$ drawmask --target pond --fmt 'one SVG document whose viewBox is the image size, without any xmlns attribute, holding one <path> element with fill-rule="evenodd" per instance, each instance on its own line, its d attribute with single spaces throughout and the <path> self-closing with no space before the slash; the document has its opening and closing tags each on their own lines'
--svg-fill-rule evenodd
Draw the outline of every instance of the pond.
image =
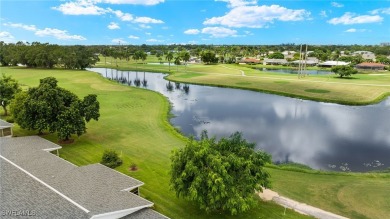
<svg viewBox="0 0 390 219">
<path fill-rule="evenodd" d="M 255 68 L 258 70 L 265 72 L 277 73 L 292 74 L 298 74 L 298 70 L 296 69 L 282 69 L 264 68 Z M 334 73 L 328 70 L 307 70 L 303 71 L 304 74 L 315 75 L 319 75 L 334 74 Z"/>
<path fill-rule="evenodd" d="M 168 98 L 172 105 L 172 114 L 176 115 L 170 121 L 173 126 L 178 127 L 186 135 L 200 136 L 202 130 L 207 130 L 210 136 L 224 137 L 236 131 L 241 131 L 246 139 L 257 144 L 257 149 L 264 150 L 272 155 L 274 162 L 296 162 L 308 165 L 313 168 L 318 169 L 341 171 L 358 171 L 362 172 L 385 169 L 390 167 L 390 98 L 376 105 L 362 106 L 348 106 L 310 101 L 244 90 L 225 88 L 170 83 L 164 79 L 165 75 L 157 73 L 131 72 L 124 72 L 101 68 L 88 69 L 99 73 L 105 77 L 114 79 L 119 78 L 124 84 L 131 80 L 134 87 L 134 81 L 141 81 L 136 85 L 161 93 Z"/>
</svg>

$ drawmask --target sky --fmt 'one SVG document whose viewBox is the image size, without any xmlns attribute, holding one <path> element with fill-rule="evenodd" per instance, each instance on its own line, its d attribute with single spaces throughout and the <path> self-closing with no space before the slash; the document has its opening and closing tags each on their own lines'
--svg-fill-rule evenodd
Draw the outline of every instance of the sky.
<svg viewBox="0 0 390 219">
<path fill-rule="evenodd" d="M 385 42 L 390 42 L 390 0 L 342 0 L 336 1 L 318 0 L 159 0 L 5 0 L 0 0 L 0 40 L 9 43 L 20 41 L 50 43 L 64 45 L 94 45 L 189 44 L 209 44 L 220 45 L 224 44 L 257 45 L 274 45 L 287 43 L 320 45 L 351 44 L 376 45 Z"/>
</svg>

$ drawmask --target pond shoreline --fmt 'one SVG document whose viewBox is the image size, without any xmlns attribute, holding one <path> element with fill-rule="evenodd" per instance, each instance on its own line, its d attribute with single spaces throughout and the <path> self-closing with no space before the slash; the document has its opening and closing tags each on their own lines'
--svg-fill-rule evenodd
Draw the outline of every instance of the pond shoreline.
<svg viewBox="0 0 390 219">
<path fill-rule="evenodd" d="M 160 69 L 155 69 L 143 68 L 139 66 L 134 68 L 125 68 L 110 66 L 96 66 L 93 68 L 110 68 L 122 71 L 150 72 L 151 73 L 160 73 L 167 74 L 164 79 L 174 82 L 186 83 L 191 84 L 208 86 L 229 88 L 254 91 L 263 93 L 272 94 L 288 97 L 319 102 L 339 104 L 349 106 L 362 106 L 371 105 L 379 103 L 383 101 L 390 96 L 390 92 L 384 93 L 378 96 L 374 99 L 368 101 L 364 101 L 358 100 L 361 102 L 355 101 L 336 99 L 330 99 L 326 97 L 318 97 L 309 95 L 313 93 L 308 92 L 308 95 L 304 95 L 293 93 L 284 92 L 280 90 L 274 90 L 257 88 L 253 88 L 243 85 L 230 85 L 218 83 L 198 82 L 187 80 L 184 78 L 177 78 L 177 72 L 168 71 Z M 289 79 L 283 79 L 279 79 L 281 80 L 289 81 Z M 245 76 L 248 77 L 254 77 L 252 76 Z"/>
</svg>

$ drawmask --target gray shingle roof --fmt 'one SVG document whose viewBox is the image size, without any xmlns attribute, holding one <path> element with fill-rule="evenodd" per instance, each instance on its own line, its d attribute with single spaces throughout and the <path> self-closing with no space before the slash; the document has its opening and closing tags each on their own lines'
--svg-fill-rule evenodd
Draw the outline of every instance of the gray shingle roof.
<svg viewBox="0 0 390 219">
<path fill-rule="evenodd" d="M 135 179 L 118 172 L 100 164 L 95 164 L 78 167 L 65 160 L 64 160 L 49 152 L 62 147 L 37 136 L 31 136 L 29 137 L 5 138 L 0 138 L 0 152 L 2 163 L 6 162 L 13 163 L 29 174 L 31 174 L 30 178 L 34 181 L 31 177 L 35 177 L 47 185 L 46 190 L 54 189 L 52 195 L 62 198 L 69 203 L 73 203 L 73 206 L 86 213 L 91 217 L 112 212 L 128 212 L 137 211 L 143 208 L 150 207 L 154 204 L 128 191 L 144 184 Z M 26 195 L 24 198 L 29 202 L 36 198 L 34 195 Z M 11 203 L 15 201 L 11 199 L 0 199 Z M 57 210 L 66 212 L 66 205 L 63 210 L 60 206 Z M 15 179 L 15 183 L 21 183 L 20 179 Z M 0 187 L 3 186 L 1 181 Z M 8 168 L 8 164 L 4 166 Z"/>
<path fill-rule="evenodd" d="M 0 129 L 5 128 L 12 127 L 13 125 L 12 124 L 0 119 Z"/>
</svg>

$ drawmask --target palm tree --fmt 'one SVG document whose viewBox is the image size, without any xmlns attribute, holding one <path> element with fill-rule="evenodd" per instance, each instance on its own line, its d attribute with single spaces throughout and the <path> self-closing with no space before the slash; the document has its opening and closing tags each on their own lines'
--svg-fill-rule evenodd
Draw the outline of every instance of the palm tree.
<svg viewBox="0 0 390 219">
<path fill-rule="evenodd" d="M 181 57 L 179 54 L 175 57 L 174 63 L 177 67 L 177 72 L 178 70 L 178 66 L 180 65 Z"/>
<path fill-rule="evenodd" d="M 166 56 L 166 60 L 168 60 L 169 64 L 169 72 L 170 70 L 170 62 L 173 58 L 173 53 L 172 52 L 168 52 L 168 54 Z"/>
<path fill-rule="evenodd" d="M 182 59 L 185 63 L 185 67 L 187 70 L 187 62 L 189 61 L 190 57 L 190 53 L 186 51 L 182 53 Z"/>
</svg>

